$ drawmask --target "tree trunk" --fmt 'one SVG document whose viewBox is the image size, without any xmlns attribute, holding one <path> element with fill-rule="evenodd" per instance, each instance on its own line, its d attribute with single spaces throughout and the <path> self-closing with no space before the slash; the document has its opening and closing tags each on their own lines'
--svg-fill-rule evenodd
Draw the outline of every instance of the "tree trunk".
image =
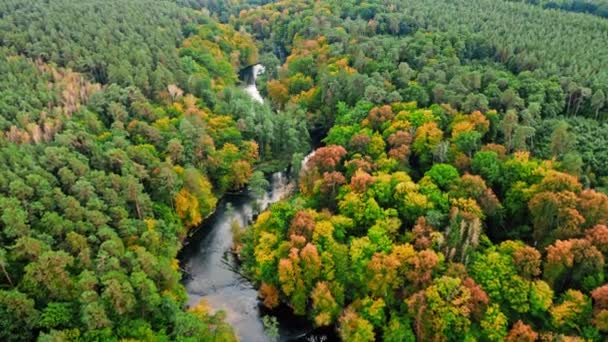
<svg viewBox="0 0 608 342">
<path fill-rule="evenodd" d="M 6 270 L 4 266 L 1 266 L 3 272 L 6 278 L 11 286 L 14 286 L 11 279 Z"/>
</svg>

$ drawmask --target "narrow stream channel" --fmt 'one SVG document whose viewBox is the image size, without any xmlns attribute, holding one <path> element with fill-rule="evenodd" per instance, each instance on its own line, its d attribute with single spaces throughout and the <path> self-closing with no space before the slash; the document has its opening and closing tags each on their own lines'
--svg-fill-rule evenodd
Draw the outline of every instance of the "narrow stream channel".
<svg viewBox="0 0 608 342">
<path fill-rule="evenodd" d="M 228 195 L 222 200 L 216 211 L 199 229 L 188 241 L 187 245 L 182 252 L 182 262 L 187 275 L 183 281 L 189 297 L 189 305 L 194 305 L 204 298 L 214 310 L 225 310 L 227 322 L 233 326 L 242 341 L 262 342 L 267 340 L 262 323 L 257 292 L 250 283 L 239 274 L 235 260 L 231 252 L 232 240 L 231 224 L 235 220 L 243 227 L 248 226 L 257 213 L 290 194 L 290 187 L 287 177 L 282 173 L 274 173 L 270 181 L 271 186 L 262 198 L 256 198 L 250 194 Z M 282 332 L 286 340 L 293 336 L 293 331 Z"/>
<path fill-rule="evenodd" d="M 226 319 L 234 328 L 241 341 L 248 342 L 264 342 L 269 340 L 264 330 L 262 316 L 267 314 L 277 318 L 279 325 L 280 341 L 305 341 L 314 336 L 316 341 L 325 341 L 305 318 L 296 316 L 285 306 L 271 312 L 265 312 L 258 299 L 256 290 L 249 281 L 239 274 L 237 265 L 231 252 L 232 240 L 231 224 L 235 220 L 243 227 L 247 227 L 258 213 L 264 210 L 271 204 L 283 199 L 292 192 L 293 184 L 284 172 L 278 172 L 271 175 L 269 189 L 259 198 L 247 193 L 225 196 L 212 216 L 203 222 L 194 235 L 188 238 L 180 257 L 182 266 L 186 273 L 183 282 L 189 296 L 188 305 L 196 305 L 203 298 L 213 310 L 222 310 L 226 312 Z M 244 78 L 246 83 L 245 90 L 257 101 L 264 102 L 255 85 L 255 78 L 264 70 L 252 65 L 247 71 L 249 76 Z"/>
</svg>

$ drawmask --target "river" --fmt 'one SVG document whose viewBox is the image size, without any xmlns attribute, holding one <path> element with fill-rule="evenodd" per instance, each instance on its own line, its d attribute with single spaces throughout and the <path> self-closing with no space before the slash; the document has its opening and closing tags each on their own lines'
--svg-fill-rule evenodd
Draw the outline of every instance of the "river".
<svg viewBox="0 0 608 342">
<path fill-rule="evenodd" d="M 219 204 L 214 214 L 203 223 L 192 236 L 188 238 L 180 256 L 182 266 L 186 273 L 183 282 L 188 294 L 188 303 L 191 307 L 204 298 L 213 310 L 223 310 L 226 314 L 226 321 L 233 326 L 241 341 L 248 342 L 263 342 L 268 341 L 262 322 L 262 315 L 270 315 L 276 317 L 279 323 L 280 341 L 307 341 L 313 338 L 318 341 L 325 341 L 323 332 L 313 331 L 313 327 L 305 318 L 293 315 L 290 309 L 284 306 L 271 312 L 266 311 L 260 304 L 256 290 L 248 280 L 242 277 L 238 271 L 238 266 L 231 251 L 233 237 L 230 224 L 235 220 L 243 227 L 247 227 L 257 214 L 272 204 L 286 197 L 292 192 L 293 184 L 283 171 L 271 175 L 269 188 L 260 198 L 246 192 L 234 195 L 226 195 Z M 255 85 L 255 79 L 263 70 L 254 66 L 249 70 L 252 81 L 245 79 L 246 85 L 244 89 L 257 101 L 264 102 Z"/>
<path fill-rule="evenodd" d="M 262 342 L 267 340 L 261 320 L 261 313 L 256 291 L 250 282 L 239 274 L 237 265 L 231 252 L 232 240 L 231 224 L 235 220 L 243 227 L 248 226 L 259 211 L 266 209 L 269 205 L 282 199 L 289 195 L 291 187 L 286 176 L 282 172 L 273 174 L 270 180 L 270 188 L 261 198 L 257 198 L 251 194 L 246 193 L 235 195 L 228 195 L 221 201 L 213 215 L 205 221 L 195 234 L 188 239 L 188 244 L 182 252 L 182 263 L 187 274 L 183 282 L 188 294 L 190 306 L 194 305 L 204 298 L 213 310 L 224 310 L 227 314 L 226 319 L 235 329 L 242 341 Z M 283 340 L 288 340 L 304 333 L 306 329 L 300 332 L 290 326 L 289 331 L 282 329 Z"/>
</svg>

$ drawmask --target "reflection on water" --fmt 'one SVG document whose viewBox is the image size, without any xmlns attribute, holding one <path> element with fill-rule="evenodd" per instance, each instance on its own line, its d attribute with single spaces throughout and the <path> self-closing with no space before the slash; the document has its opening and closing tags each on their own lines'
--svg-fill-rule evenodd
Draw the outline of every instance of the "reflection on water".
<svg viewBox="0 0 608 342">
<path fill-rule="evenodd" d="M 213 310 L 223 310 L 226 314 L 226 321 L 233 326 L 241 341 L 248 342 L 267 341 L 262 322 L 262 315 L 274 315 L 279 322 L 280 341 L 307 341 L 314 336 L 316 341 L 322 341 L 325 336 L 335 337 L 332 329 L 314 330 L 306 317 L 295 316 L 290 308 L 283 306 L 271 312 L 261 306 L 257 294 L 251 283 L 239 274 L 237 265 L 231 252 L 232 242 L 231 222 L 236 219 L 244 228 L 251 223 L 255 215 L 274 203 L 288 196 L 293 190 L 294 184 L 282 173 L 274 173 L 270 182 L 270 189 L 259 199 L 250 194 L 243 194 L 228 196 L 222 201 L 215 212 L 188 241 L 182 252 L 181 259 L 186 275 L 183 281 L 189 297 L 188 303 L 191 307 L 204 298 Z"/>
<path fill-rule="evenodd" d="M 235 262 L 231 253 L 232 239 L 231 223 L 235 220 L 244 227 L 250 224 L 255 214 L 289 195 L 293 187 L 283 173 L 276 173 L 272 176 L 270 190 L 266 192 L 262 198 L 255 198 L 251 195 L 245 194 L 227 197 L 218 207 L 214 215 L 201 226 L 199 231 L 190 239 L 182 254 L 183 266 L 187 274 L 184 284 L 189 296 L 189 305 L 194 305 L 204 298 L 214 310 L 224 310 L 227 315 L 226 319 L 235 329 L 242 341 L 250 341 L 254 342 L 267 340 L 263 329 L 256 291 L 248 281 L 241 276 L 235 268 Z M 298 331 L 286 331 L 281 332 L 287 338 Z"/>
</svg>

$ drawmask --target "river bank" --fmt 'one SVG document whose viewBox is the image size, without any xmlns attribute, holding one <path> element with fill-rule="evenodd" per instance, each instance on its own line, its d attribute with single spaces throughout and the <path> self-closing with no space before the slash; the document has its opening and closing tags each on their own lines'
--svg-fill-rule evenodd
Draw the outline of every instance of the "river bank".
<svg viewBox="0 0 608 342">
<path fill-rule="evenodd" d="M 232 250 L 233 244 L 233 225 L 246 228 L 252 223 L 256 216 L 271 205 L 291 195 L 295 189 L 295 181 L 289 177 L 290 171 L 274 172 L 269 178 L 269 187 L 260 197 L 247 191 L 233 194 L 226 194 L 221 200 L 214 213 L 203 222 L 184 242 L 184 246 L 180 254 L 180 262 L 185 274 L 182 282 L 188 294 L 188 305 L 192 306 L 204 299 L 214 311 L 223 310 L 226 315 L 226 321 L 231 324 L 242 341 L 261 342 L 269 340 L 263 326 L 263 316 L 269 316 L 277 318 L 279 341 L 303 341 L 313 339 L 318 341 L 327 340 L 326 334 L 315 329 L 305 317 L 295 316 L 289 307 L 283 306 L 271 311 L 261 306 L 255 287 L 240 272 L 238 263 Z M 263 99 L 259 93 L 254 81 L 263 69 L 255 65 L 247 68 L 244 79 L 244 90 L 256 101 L 263 103 Z M 320 145 L 320 136 L 315 134 L 315 146 Z M 303 165 L 310 157 L 312 153 L 304 158 Z"/>
</svg>

